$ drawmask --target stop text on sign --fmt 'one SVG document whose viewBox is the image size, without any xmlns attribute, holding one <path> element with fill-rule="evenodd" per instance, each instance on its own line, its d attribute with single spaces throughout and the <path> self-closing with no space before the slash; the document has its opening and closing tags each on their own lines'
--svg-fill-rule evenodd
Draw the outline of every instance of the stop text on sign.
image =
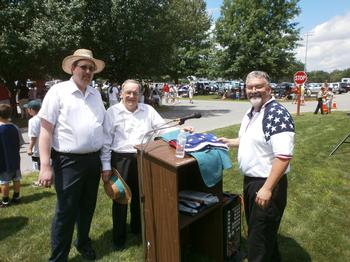
<svg viewBox="0 0 350 262">
<path fill-rule="evenodd" d="M 307 77 L 304 75 L 298 75 L 296 76 L 295 76 L 294 80 L 299 81 L 305 81 Z"/>
<path fill-rule="evenodd" d="M 300 84 L 298 85 L 304 84 L 307 80 L 307 74 L 303 71 L 299 71 L 295 73 L 294 76 L 294 80 L 295 84 Z"/>
</svg>

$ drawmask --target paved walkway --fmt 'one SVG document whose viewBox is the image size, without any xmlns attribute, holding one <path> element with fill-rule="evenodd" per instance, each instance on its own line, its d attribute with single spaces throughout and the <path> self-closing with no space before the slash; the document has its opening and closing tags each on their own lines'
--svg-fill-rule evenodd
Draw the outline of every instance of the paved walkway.
<svg viewBox="0 0 350 262">
<path fill-rule="evenodd" d="M 166 120 L 169 120 L 193 114 L 198 112 L 202 114 L 201 119 L 195 119 L 187 120 L 185 124 L 193 126 L 197 132 L 203 132 L 240 123 L 244 114 L 251 106 L 249 102 L 245 101 L 235 102 L 231 100 L 204 101 L 194 100 L 194 104 L 190 104 L 187 100 L 181 100 L 179 104 L 173 105 L 167 105 L 169 109 L 164 112 L 159 112 Z M 346 94 L 336 95 L 337 110 L 346 111 L 350 111 L 350 91 Z M 27 144 L 21 148 L 21 169 L 23 174 L 31 172 L 32 168 L 31 159 L 26 153 Z M 300 110 L 301 114 L 305 112 L 312 112 L 315 110 L 317 102 L 315 101 L 307 101 L 303 107 L 302 105 Z M 281 103 L 292 113 L 297 113 L 297 106 L 289 101 Z M 28 137 L 26 132 L 24 130 L 23 134 L 25 141 L 28 142 Z"/>
</svg>

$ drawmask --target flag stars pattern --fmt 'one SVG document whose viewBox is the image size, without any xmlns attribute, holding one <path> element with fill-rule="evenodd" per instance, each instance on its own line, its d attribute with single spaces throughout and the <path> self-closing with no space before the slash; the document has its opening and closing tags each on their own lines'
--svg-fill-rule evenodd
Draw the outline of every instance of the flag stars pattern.
<svg viewBox="0 0 350 262">
<path fill-rule="evenodd" d="M 191 134 L 187 135 L 185 150 L 187 152 L 192 152 L 200 150 L 205 148 L 212 147 L 218 147 L 225 150 L 228 150 L 228 146 L 223 143 L 224 142 L 218 141 L 216 136 L 210 133 L 193 133 L 195 134 Z"/>
<path fill-rule="evenodd" d="M 266 141 L 270 140 L 271 136 L 284 132 L 294 132 L 295 126 L 290 114 L 286 109 L 285 107 L 280 104 L 276 102 L 272 102 L 266 106 L 265 113 L 263 120 L 263 130 L 265 137 Z"/>
</svg>

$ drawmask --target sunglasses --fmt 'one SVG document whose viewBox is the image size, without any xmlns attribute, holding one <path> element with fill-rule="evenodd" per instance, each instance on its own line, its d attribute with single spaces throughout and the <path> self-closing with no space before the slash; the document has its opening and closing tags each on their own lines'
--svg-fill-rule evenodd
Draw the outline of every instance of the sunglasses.
<svg viewBox="0 0 350 262">
<path fill-rule="evenodd" d="M 92 72 L 96 71 L 95 70 L 95 67 L 91 65 L 78 65 L 76 66 L 80 68 L 84 71 L 87 71 L 88 70 Z"/>
</svg>

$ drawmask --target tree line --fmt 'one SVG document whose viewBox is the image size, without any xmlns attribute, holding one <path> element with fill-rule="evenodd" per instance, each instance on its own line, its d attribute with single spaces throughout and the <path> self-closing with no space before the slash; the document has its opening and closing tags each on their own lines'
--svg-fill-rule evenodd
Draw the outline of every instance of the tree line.
<svg viewBox="0 0 350 262">
<path fill-rule="evenodd" d="M 2 0 L 0 4 L 0 77 L 10 85 L 16 80 L 29 78 L 34 79 L 68 78 L 61 69 L 62 59 L 78 48 L 85 48 L 93 50 L 94 56 L 106 61 L 106 69 L 96 77 L 120 82 L 128 78 L 177 81 L 190 75 L 201 77 L 235 79 L 244 78 L 249 71 L 256 69 L 267 70 L 275 81 L 292 76 L 295 71 L 302 70 L 303 64 L 295 59 L 294 51 L 299 39 L 299 27 L 293 20 L 299 13 L 298 0 L 224 0 L 221 10 L 221 15 L 215 23 L 215 30 L 210 26 L 214 24 L 213 18 L 207 14 L 205 0 L 66 0 Z"/>
</svg>

